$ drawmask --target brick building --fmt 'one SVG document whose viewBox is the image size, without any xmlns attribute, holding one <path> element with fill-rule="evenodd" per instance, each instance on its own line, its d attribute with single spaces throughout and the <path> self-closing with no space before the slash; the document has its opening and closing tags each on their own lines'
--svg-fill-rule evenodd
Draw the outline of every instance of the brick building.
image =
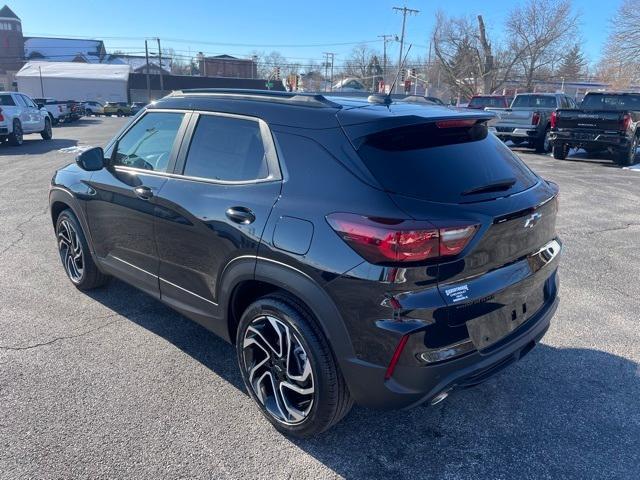
<svg viewBox="0 0 640 480">
<path fill-rule="evenodd" d="M 253 79 L 258 78 L 257 71 L 257 62 L 253 59 L 242 59 L 227 55 L 210 56 L 206 57 L 201 53 L 197 56 L 198 60 L 200 75 L 208 77 L 221 77 L 242 78 Z"/>
</svg>

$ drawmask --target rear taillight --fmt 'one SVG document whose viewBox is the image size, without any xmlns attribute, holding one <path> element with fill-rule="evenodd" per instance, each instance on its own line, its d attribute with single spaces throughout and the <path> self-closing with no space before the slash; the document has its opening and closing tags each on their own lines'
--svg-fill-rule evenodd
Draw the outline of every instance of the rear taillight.
<svg viewBox="0 0 640 480">
<path fill-rule="evenodd" d="M 435 228 L 429 224 L 407 220 L 387 219 L 344 213 L 335 213 L 327 216 L 327 221 L 343 240 L 360 255 L 368 261 L 375 264 L 386 264 L 416 262 L 457 255 L 463 250 L 477 231 L 478 225 L 454 225 L 440 228 Z"/>
<path fill-rule="evenodd" d="M 540 115 L 538 112 L 534 112 L 532 118 L 532 125 L 538 125 L 540 121 Z"/>
<path fill-rule="evenodd" d="M 557 112 L 555 111 L 554 110 L 551 114 L 550 121 L 550 125 L 552 129 L 556 128 L 557 116 Z"/>
<path fill-rule="evenodd" d="M 630 127 L 631 123 L 631 116 L 628 114 L 624 114 L 622 121 L 622 129 L 623 131 L 627 131 Z"/>
<path fill-rule="evenodd" d="M 2 113 L 2 108 L 0 108 L 0 121 L 4 121 L 4 117 Z"/>
</svg>

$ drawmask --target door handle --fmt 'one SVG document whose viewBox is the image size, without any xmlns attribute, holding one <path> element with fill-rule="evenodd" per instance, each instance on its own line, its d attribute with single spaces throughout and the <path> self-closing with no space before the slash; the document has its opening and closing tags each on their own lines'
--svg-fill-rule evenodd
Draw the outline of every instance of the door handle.
<svg viewBox="0 0 640 480">
<path fill-rule="evenodd" d="M 133 189 L 136 196 L 144 200 L 148 200 L 153 197 L 153 192 L 151 188 L 146 186 L 139 186 Z"/>
<path fill-rule="evenodd" d="M 232 221 L 236 223 L 246 225 L 252 223 L 256 218 L 253 212 L 248 208 L 240 206 L 231 207 L 226 210 L 226 216 Z"/>
</svg>

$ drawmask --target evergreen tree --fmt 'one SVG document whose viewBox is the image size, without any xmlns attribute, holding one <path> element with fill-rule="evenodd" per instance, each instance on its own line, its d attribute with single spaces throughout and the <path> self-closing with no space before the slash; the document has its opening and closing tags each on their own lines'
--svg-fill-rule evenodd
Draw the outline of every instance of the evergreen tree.
<svg viewBox="0 0 640 480">
<path fill-rule="evenodd" d="M 581 50 L 580 45 L 576 43 L 571 47 L 563 58 L 557 72 L 557 77 L 563 77 L 565 80 L 570 81 L 578 80 L 584 72 L 587 63 Z"/>
</svg>

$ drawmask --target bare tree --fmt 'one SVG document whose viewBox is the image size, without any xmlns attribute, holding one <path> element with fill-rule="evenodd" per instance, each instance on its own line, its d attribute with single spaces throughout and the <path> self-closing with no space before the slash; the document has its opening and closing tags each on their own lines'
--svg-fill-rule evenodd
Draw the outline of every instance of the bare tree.
<svg viewBox="0 0 640 480">
<path fill-rule="evenodd" d="M 433 46 L 440 70 L 444 75 L 444 81 L 450 86 L 453 94 L 468 97 L 480 92 L 489 94 L 503 86 L 520 57 L 520 51 L 491 41 L 488 35 L 483 17 L 479 14 L 476 19 L 469 17 L 449 17 L 438 11 L 433 38 Z"/>
<path fill-rule="evenodd" d="M 610 32 L 604 49 L 603 56 L 600 61 L 597 69 L 599 79 L 611 83 L 616 87 L 624 88 L 633 83 L 640 82 L 640 10 L 637 5 L 637 0 L 625 0 L 621 5 L 610 22 Z"/>
<path fill-rule="evenodd" d="M 376 50 L 371 48 L 366 44 L 360 44 L 353 48 L 346 61 L 344 67 L 344 72 L 346 76 L 354 76 L 363 79 L 367 77 L 373 61 L 374 57 L 380 58 L 380 53 Z"/>
<path fill-rule="evenodd" d="M 511 48 L 521 53 L 519 63 L 526 90 L 532 90 L 534 81 L 540 77 L 536 75 L 558 63 L 570 47 L 576 36 L 579 17 L 573 10 L 571 0 L 528 0 L 524 5 L 515 7 L 511 12 L 505 25 L 507 36 L 511 41 Z"/>
<path fill-rule="evenodd" d="M 262 51 L 253 51 L 251 55 L 257 63 L 258 76 L 266 79 L 273 75 L 276 67 L 281 67 L 281 76 L 287 74 L 288 62 L 286 58 L 278 51 L 273 51 L 268 54 Z"/>
</svg>

